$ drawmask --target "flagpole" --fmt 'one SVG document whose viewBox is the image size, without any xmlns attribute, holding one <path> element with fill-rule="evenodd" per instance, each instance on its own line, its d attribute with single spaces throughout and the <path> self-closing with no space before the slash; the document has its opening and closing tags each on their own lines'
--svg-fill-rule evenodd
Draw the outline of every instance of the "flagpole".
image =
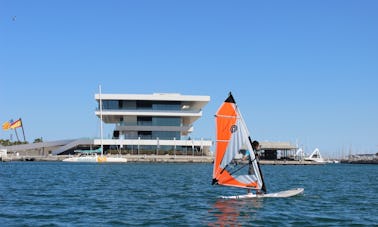
<svg viewBox="0 0 378 227">
<path fill-rule="evenodd" d="M 26 142 L 26 140 L 24 130 L 23 124 L 21 118 L 20 118 L 22 130 L 24 139 L 24 142 Z"/>
<path fill-rule="evenodd" d="M 17 132 L 16 128 L 14 128 L 14 129 L 18 142 L 20 142 Z"/>
</svg>

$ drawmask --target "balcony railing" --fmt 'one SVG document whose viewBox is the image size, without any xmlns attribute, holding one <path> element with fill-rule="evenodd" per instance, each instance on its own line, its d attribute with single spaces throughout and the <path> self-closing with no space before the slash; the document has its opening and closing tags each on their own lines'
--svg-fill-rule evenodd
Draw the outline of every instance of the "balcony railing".
<svg viewBox="0 0 378 227">
<path fill-rule="evenodd" d="M 136 113 L 140 112 L 155 113 L 167 113 L 165 112 L 174 113 L 192 113 L 194 114 L 199 113 L 203 110 L 201 109 L 182 110 L 161 110 L 143 109 L 102 109 L 103 113 L 105 112 L 109 113 L 126 112 Z M 95 111 L 99 113 L 100 109 L 96 107 Z"/>
</svg>

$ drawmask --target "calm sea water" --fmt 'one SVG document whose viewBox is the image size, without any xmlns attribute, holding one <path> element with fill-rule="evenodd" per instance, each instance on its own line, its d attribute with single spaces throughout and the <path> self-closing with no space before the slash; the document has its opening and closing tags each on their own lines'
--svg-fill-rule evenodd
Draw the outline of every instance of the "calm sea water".
<svg viewBox="0 0 378 227">
<path fill-rule="evenodd" d="M 11 162 L 9 163 L 0 163 L 0 223 L 7 226 L 20 225 L 38 226 L 42 225 L 61 226 L 105 226 L 126 225 L 135 226 L 142 225 L 165 226 L 169 225 L 188 226 L 248 225 L 259 226 L 319 226 L 378 225 L 378 165 L 359 165 L 333 164 L 321 166 L 262 166 L 268 191 L 272 192 L 299 187 L 305 187 L 305 195 L 289 198 L 273 198 L 242 200 L 222 200 L 217 196 L 243 194 L 245 190 L 211 185 L 212 164 L 138 164 L 134 163 L 120 164 L 86 164 L 27 162 Z"/>
</svg>

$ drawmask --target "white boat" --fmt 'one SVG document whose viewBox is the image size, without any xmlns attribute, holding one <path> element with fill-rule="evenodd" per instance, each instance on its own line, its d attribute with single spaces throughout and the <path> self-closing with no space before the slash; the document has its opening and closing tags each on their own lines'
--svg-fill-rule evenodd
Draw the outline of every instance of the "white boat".
<svg viewBox="0 0 378 227">
<path fill-rule="evenodd" d="M 268 197 L 273 198 L 281 198 L 294 196 L 303 193 L 304 189 L 300 188 L 272 193 L 267 193 L 267 191 L 257 154 L 253 147 L 256 147 L 257 141 L 252 142 L 248 129 L 231 93 L 220 107 L 215 115 L 216 119 L 216 149 L 213 170 L 213 179 L 212 184 L 226 186 L 242 188 L 249 191 L 255 191 L 255 194 L 249 193 L 240 195 L 222 196 L 219 198 L 230 199 L 243 199 Z M 239 158 L 241 153 L 243 156 L 242 160 Z"/>
<path fill-rule="evenodd" d="M 85 162 L 106 163 L 123 163 L 127 162 L 127 159 L 122 157 L 104 156 L 103 151 L 103 132 L 102 111 L 102 107 L 101 90 L 101 86 L 99 86 L 99 96 L 100 116 L 100 127 L 101 147 L 96 150 L 79 150 L 74 152 L 85 154 L 87 155 L 71 157 L 62 160 L 65 162 Z M 97 153 L 101 153 L 98 156 Z"/>
<path fill-rule="evenodd" d="M 324 160 L 324 158 L 322 157 L 318 148 L 316 148 L 309 157 L 308 157 L 303 160 L 307 161 L 311 161 L 319 163 L 328 163 L 328 161 Z"/>
<path fill-rule="evenodd" d="M 106 156 L 97 154 L 101 148 L 100 148 L 96 150 L 86 150 L 74 151 L 80 154 L 77 156 L 70 157 L 63 160 L 65 162 L 94 162 L 101 163 L 105 162 L 107 163 L 112 162 L 119 163 L 123 163 L 127 162 L 127 159 L 122 157 Z"/>
<path fill-rule="evenodd" d="M 96 154 L 94 155 L 77 156 L 67 158 L 62 160 L 64 161 L 62 162 L 98 162 L 98 157 L 100 157 Z"/>
<path fill-rule="evenodd" d="M 67 162 L 84 162 L 103 163 L 122 163 L 127 162 L 127 160 L 126 158 L 118 157 L 112 157 L 93 155 L 95 156 L 91 156 L 87 155 L 89 156 L 85 156 L 71 157 L 67 158 L 62 161 Z"/>
</svg>

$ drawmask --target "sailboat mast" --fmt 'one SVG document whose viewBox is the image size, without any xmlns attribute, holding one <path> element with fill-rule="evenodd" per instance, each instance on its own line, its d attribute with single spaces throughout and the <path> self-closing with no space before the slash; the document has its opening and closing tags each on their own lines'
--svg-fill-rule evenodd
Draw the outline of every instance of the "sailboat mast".
<svg viewBox="0 0 378 227">
<path fill-rule="evenodd" d="M 100 136 L 101 152 L 101 156 L 103 156 L 103 129 L 102 108 L 102 104 L 101 89 L 101 85 L 99 85 L 99 98 L 100 114 Z"/>
</svg>

